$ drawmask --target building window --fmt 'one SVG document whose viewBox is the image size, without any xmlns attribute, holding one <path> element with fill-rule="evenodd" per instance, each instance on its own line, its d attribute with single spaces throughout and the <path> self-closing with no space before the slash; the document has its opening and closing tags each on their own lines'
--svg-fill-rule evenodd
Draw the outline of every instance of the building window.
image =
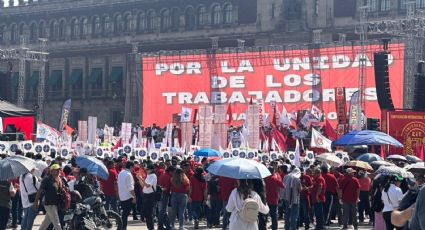
<svg viewBox="0 0 425 230">
<path fill-rule="evenodd" d="M 153 31 L 156 29 L 156 25 L 155 18 L 156 20 L 156 15 L 154 11 L 150 11 L 148 14 L 147 19 L 147 27 L 148 31 L 152 32 Z"/>
<path fill-rule="evenodd" d="M 17 39 L 17 33 L 16 24 L 12 24 L 14 25 L 11 25 L 10 31 L 11 35 L 10 33 L 10 39 L 12 43 L 16 43 Z"/>
<path fill-rule="evenodd" d="M 25 29 L 25 24 L 23 23 L 22 22 L 19 26 L 19 34 L 20 36 L 24 35 Z"/>
<path fill-rule="evenodd" d="M 59 23 L 56 21 L 52 21 L 50 24 L 50 36 L 53 40 L 54 39 L 58 38 L 59 32 Z"/>
<path fill-rule="evenodd" d="M 367 0 L 367 6 L 369 7 L 368 10 L 370 12 L 374 12 L 378 11 L 378 3 L 377 1 L 379 0 Z"/>
<path fill-rule="evenodd" d="M 5 39 L 5 26 L 1 26 L 0 29 L 0 43 L 3 43 Z"/>
<path fill-rule="evenodd" d="M 186 30 L 193 30 L 195 27 L 195 13 L 193 8 L 191 7 L 187 9 L 185 13 L 185 24 Z"/>
<path fill-rule="evenodd" d="M 38 32 L 38 36 L 41 38 L 45 38 L 46 35 L 45 30 L 45 25 L 44 21 L 42 21 L 39 23 Z"/>
<path fill-rule="evenodd" d="M 136 22 L 133 18 L 131 14 L 127 14 L 126 16 L 125 14 L 124 21 L 124 31 L 128 32 L 133 31 L 134 31 L 136 23 Z"/>
<path fill-rule="evenodd" d="M 214 25 L 218 25 L 222 22 L 221 21 L 220 6 L 218 5 L 214 5 L 212 9 L 211 16 L 212 14 L 212 24 Z"/>
<path fill-rule="evenodd" d="M 319 0 L 315 0 L 314 5 L 315 15 L 318 15 L 319 13 Z"/>
<path fill-rule="evenodd" d="M 171 25 L 173 30 L 178 30 L 180 26 L 180 16 L 181 14 L 179 9 L 175 8 L 172 9 L 171 21 Z"/>
<path fill-rule="evenodd" d="M 30 39 L 32 42 L 36 41 L 37 37 L 37 30 L 36 23 L 32 23 L 30 26 Z"/>
<path fill-rule="evenodd" d="M 121 15 L 117 15 L 119 16 L 116 16 L 115 21 L 115 32 L 120 33 L 124 31 L 124 22 Z"/>
<path fill-rule="evenodd" d="M 93 18 L 93 28 L 94 34 L 100 34 L 102 30 L 101 22 L 99 17 L 97 16 Z"/>
<path fill-rule="evenodd" d="M 66 24 L 64 20 L 62 20 L 60 21 L 59 30 L 59 37 L 61 38 L 65 38 L 66 34 Z"/>
<path fill-rule="evenodd" d="M 81 25 L 82 29 L 81 32 L 82 30 L 82 35 L 84 36 L 88 35 L 89 31 L 88 20 L 87 18 L 83 18 L 82 21 Z"/>
<path fill-rule="evenodd" d="M 390 4 L 391 0 L 381 0 L 381 6 L 380 4 L 381 8 L 381 11 L 389 11 L 391 9 Z"/>
<path fill-rule="evenodd" d="M 111 32 L 112 28 L 112 24 L 109 16 L 105 16 L 103 20 L 103 33 L 107 33 Z"/>
<path fill-rule="evenodd" d="M 79 25 L 77 21 L 77 19 L 72 19 L 71 22 L 71 26 L 70 24 L 71 30 L 71 38 L 75 38 L 78 37 L 79 31 Z"/>
<path fill-rule="evenodd" d="M 137 29 L 138 31 L 142 31 L 146 29 L 146 18 L 144 13 L 139 13 L 137 19 Z"/>
<path fill-rule="evenodd" d="M 271 8 L 271 18 L 274 19 L 275 17 L 276 4 L 274 3 L 272 3 Z"/>
<path fill-rule="evenodd" d="M 425 6 L 425 0 L 416 0 L 416 5 L 415 3 L 416 7 L 417 8 L 424 8 Z"/>
<path fill-rule="evenodd" d="M 166 9 L 161 12 L 161 18 L 160 25 L 161 31 L 165 31 L 170 28 L 171 20 L 169 10 Z"/>
<path fill-rule="evenodd" d="M 301 19 L 301 14 L 302 16 L 301 9 L 301 4 L 299 1 L 291 0 L 284 0 L 284 4 L 283 2 L 284 8 L 284 17 L 289 20 Z"/>
<path fill-rule="evenodd" d="M 198 26 L 202 26 L 206 24 L 206 8 L 202 6 L 198 8 L 197 13 L 197 24 Z"/>
<path fill-rule="evenodd" d="M 223 9 L 224 15 L 224 22 L 225 24 L 229 24 L 233 23 L 233 9 L 232 4 L 229 3 L 225 5 Z"/>
</svg>

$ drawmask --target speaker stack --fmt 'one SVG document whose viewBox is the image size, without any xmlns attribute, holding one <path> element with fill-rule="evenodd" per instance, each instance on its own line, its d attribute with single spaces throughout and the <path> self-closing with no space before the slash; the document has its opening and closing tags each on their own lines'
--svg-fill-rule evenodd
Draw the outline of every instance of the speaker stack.
<svg viewBox="0 0 425 230">
<path fill-rule="evenodd" d="M 418 111 L 425 111 L 425 62 L 423 61 L 422 61 L 417 64 L 417 72 L 415 75 L 415 86 L 414 93 L 413 110 Z"/>
<path fill-rule="evenodd" d="M 393 111 L 394 107 L 391 95 L 390 86 L 389 72 L 388 61 L 388 52 L 386 51 L 374 53 L 374 68 L 375 76 L 376 90 L 378 102 L 379 105 L 382 110 Z"/>
</svg>

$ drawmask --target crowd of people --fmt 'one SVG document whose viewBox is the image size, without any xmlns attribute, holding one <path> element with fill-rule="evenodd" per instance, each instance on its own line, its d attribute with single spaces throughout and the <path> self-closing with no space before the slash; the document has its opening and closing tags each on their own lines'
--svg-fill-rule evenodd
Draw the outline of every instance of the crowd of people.
<svg viewBox="0 0 425 230">
<path fill-rule="evenodd" d="M 307 167 L 297 167 L 291 164 L 289 160 L 281 159 L 264 163 L 272 175 L 262 179 L 242 179 L 238 180 L 214 175 L 208 172 L 208 167 L 215 159 L 203 158 L 200 163 L 196 162 L 189 156 L 181 158 L 175 156 L 168 160 L 162 159 L 153 163 L 149 158 L 138 160 L 133 156 L 123 155 L 117 158 L 106 158 L 102 160 L 109 172 L 109 177 L 105 180 L 89 174 L 87 169 L 78 167 L 74 159 L 68 160 L 60 158 L 44 157 L 27 152 L 26 156 L 36 160 L 36 167 L 30 172 L 10 181 L 0 181 L 0 230 L 4 229 L 8 226 L 15 229 L 20 225 L 23 230 L 32 229 L 35 217 L 41 212 L 45 214 L 44 219 L 39 229 L 62 229 L 64 225 L 64 211 L 60 204 L 62 188 L 66 187 L 71 191 L 78 191 L 83 198 L 91 196 L 96 189 L 104 193 L 106 208 L 121 214 L 123 229 L 127 229 L 128 218 L 145 222 L 148 229 L 183 229 L 186 224 L 198 229 L 201 222 L 205 222 L 208 228 L 237 229 L 279 229 L 279 219 L 284 219 L 284 229 L 293 230 L 301 228 L 322 230 L 331 225 L 338 225 L 345 230 L 351 225 L 357 230 L 360 223 L 373 225 L 375 230 L 409 229 L 416 230 L 425 229 L 425 209 L 424 204 L 425 192 L 420 189 L 424 180 L 424 174 L 415 174 L 415 179 L 407 179 L 397 175 L 383 176 L 358 168 L 333 167 L 316 161 Z M 250 206 L 255 206 L 256 217 L 249 213 Z M 24 153 L 17 151 L 18 155 Z"/>
</svg>

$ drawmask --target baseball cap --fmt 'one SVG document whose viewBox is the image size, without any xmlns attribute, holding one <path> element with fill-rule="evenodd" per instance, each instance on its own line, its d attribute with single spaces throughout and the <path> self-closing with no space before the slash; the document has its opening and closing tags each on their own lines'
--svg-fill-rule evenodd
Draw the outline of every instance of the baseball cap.
<svg viewBox="0 0 425 230">
<path fill-rule="evenodd" d="M 355 173 L 356 171 L 352 168 L 347 168 L 346 171 L 346 173 Z"/>
<path fill-rule="evenodd" d="M 395 175 L 395 180 L 400 181 L 404 180 L 403 179 L 403 177 L 399 175 Z"/>
<path fill-rule="evenodd" d="M 59 164 L 54 164 L 50 166 L 50 170 L 57 170 L 61 168 Z"/>
</svg>

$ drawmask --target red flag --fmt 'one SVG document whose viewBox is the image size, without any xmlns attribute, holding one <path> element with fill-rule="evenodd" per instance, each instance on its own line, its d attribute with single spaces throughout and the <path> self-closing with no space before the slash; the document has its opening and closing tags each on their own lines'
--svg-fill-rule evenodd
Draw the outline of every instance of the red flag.
<svg viewBox="0 0 425 230">
<path fill-rule="evenodd" d="M 112 151 L 113 151 L 119 148 L 120 147 L 122 147 L 122 139 L 120 138 L 118 142 L 115 144 L 111 150 Z"/>
<path fill-rule="evenodd" d="M 333 128 L 328 120 L 326 120 L 325 125 L 325 130 L 324 130 L 326 135 L 330 140 L 335 141 L 337 138 L 337 133 L 336 133 L 334 128 Z"/>
<path fill-rule="evenodd" d="M 193 124 L 196 124 L 196 119 L 198 111 L 198 109 L 194 109 L 193 122 Z"/>
<path fill-rule="evenodd" d="M 72 135 L 72 134 L 74 131 L 74 129 L 68 125 L 66 123 L 65 127 L 64 127 L 68 135 Z"/>
<path fill-rule="evenodd" d="M 375 153 L 375 148 L 373 144 L 371 147 L 371 153 Z"/>
<path fill-rule="evenodd" d="M 252 97 L 250 97 L 249 104 L 250 105 L 254 104 L 253 103 Z"/>
<path fill-rule="evenodd" d="M 272 126 L 271 136 L 270 140 L 273 139 L 275 140 L 279 147 L 282 152 L 286 152 L 287 150 L 286 142 L 287 138 L 282 132 L 281 133 L 273 123 Z"/>
<path fill-rule="evenodd" d="M 385 159 L 386 155 L 385 150 L 385 146 L 382 145 L 381 147 L 380 156 L 382 159 Z"/>
<path fill-rule="evenodd" d="M 228 104 L 227 113 L 228 119 L 228 123 L 229 125 L 232 121 L 232 115 L 231 104 Z"/>
</svg>

